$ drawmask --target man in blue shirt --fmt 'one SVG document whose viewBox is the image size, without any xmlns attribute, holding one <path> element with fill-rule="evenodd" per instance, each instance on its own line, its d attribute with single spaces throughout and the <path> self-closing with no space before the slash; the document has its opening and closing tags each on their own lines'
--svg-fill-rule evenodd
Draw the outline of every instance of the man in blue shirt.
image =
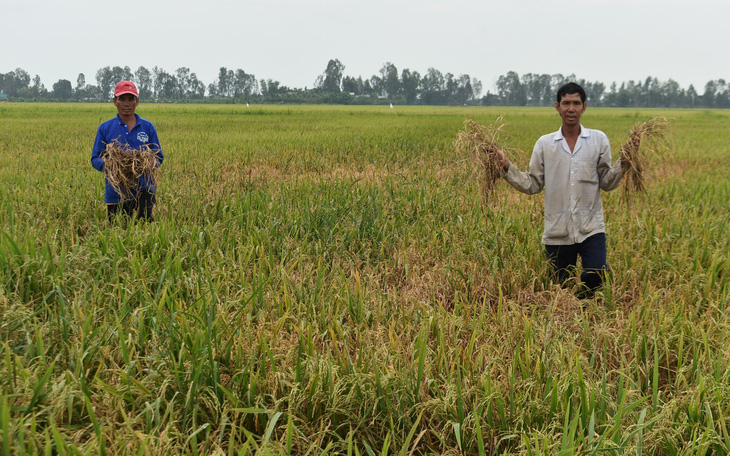
<svg viewBox="0 0 730 456">
<path fill-rule="evenodd" d="M 113 102 L 118 111 L 118 116 L 101 124 L 98 129 L 91 157 L 92 166 L 99 171 L 104 172 L 104 157 L 107 145 L 116 141 L 122 145 L 127 145 L 132 148 L 139 149 L 145 145 L 156 151 L 158 165 L 162 163 L 163 156 L 156 129 L 153 124 L 135 113 L 136 108 L 139 103 L 139 95 L 136 87 L 131 81 L 121 81 L 115 86 Z M 154 185 L 141 176 L 137 193 L 125 198 L 116 191 L 105 178 L 105 200 L 108 210 L 108 216 L 111 221 L 119 212 L 150 222 L 153 218 L 153 209 L 155 202 L 155 189 Z"/>
</svg>

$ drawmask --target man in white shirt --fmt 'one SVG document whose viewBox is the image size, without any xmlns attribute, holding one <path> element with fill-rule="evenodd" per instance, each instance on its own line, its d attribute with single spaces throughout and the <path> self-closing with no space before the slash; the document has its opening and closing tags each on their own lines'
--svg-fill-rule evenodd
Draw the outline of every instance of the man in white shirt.
<svg viewBox="0 0 730 456">
<path fill-rule="evenodd" d="M 545 189 L 544 206 L 545 221 L 542 239 L 553 273 L 553 279 L 564 286 L 572 276 L 577 265 L 577 256 L 581 257 L 583 271 L 580 278 L 584 286 L 581 296 L 591 296 L 602 284 L 604 273 L 609 270 L 606 258 L 605 227 L 600 190 L 609 191 L 617 187 L 625 173 L 620 160 L 612 166 L 610 144 L 607 137 L 602 131 L 585 128 L 580 123 L 581 116 L 587 109 L 585 90 L 577 84 L 569 83 L 562 86 L 558 91 L 555 107 L 562 120 L 562 126 L 558 131 L 541 137 L 534 147 L 528 172 L 521 172 L 502 154 L 505 180 L 517 190 L 527 194 L 535 194 Z"/>
</svg>

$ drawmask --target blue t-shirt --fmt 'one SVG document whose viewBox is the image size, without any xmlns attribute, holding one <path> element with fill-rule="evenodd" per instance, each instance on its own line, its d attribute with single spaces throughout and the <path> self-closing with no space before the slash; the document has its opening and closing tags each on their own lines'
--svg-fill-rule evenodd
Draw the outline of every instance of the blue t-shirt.
<svg viewBox="0 0 730 456">
<path fill-rule="evenodd" d="M 119 115 L 101 124 L 98 129 L 91 157 L 92 166 L 99 171 L 104 171 L 104 160 L 103 156 L 107 145 L 116 141 L 123 145 L 127 143 L 131 148 L 140 149 L 144 144 L 155 150 L 160 164 L 164 160 L 156 129 L 153 124 L 135 113 L 136 123 L 131 132 L 119 116 Z M 122 202 L 123 198 L 105 179 L 105 203 L 114 204 Z M 141 176 L 139 184 L 141 190 L 155 191 L 154 185 Z"/>
</svg>

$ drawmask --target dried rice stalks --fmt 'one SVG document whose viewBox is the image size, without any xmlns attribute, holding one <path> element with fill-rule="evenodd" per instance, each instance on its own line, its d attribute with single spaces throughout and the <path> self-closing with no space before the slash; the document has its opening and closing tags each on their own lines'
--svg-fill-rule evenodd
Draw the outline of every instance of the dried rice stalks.
<svg viewBox="0 0 730 456">
<path fill-rule="evenodd" d="M 504 170 L 499 152 L 507 150 L 503 138 L 507 136 L 503 129 L 507 125 L 500 116 L 493 125 L 481 125 L 472 119 L 468 119 L 464 121 L 465 129 L 459 132 L 454 144 L 457 150 L 463 153 L 474 154 L 480 161 L 482 187 L 485 206 L 488 206 L 490 197 L 493 192 L 496 183 L 500 178 Z"/>
<path fill-rule="evenodd" d="M 654 117 L 641 124 L 637 124 L 631 130 L 629 139 L 621 148 L 620 157 L 622 166 L 626 171 L 624 178 L 624 192 L 626 199 L 630 201 L 631 193 L 645 192 L 644 182 L 645 178 L 644 173 L 647 154 L 657 154 L 662 151 L 671 149 L 668 138 L 671 126 L 670 120 L 664 117 Z"/>
<path fill-rule="evenodd" d="M 115 191 L 124 197 L 130 197 L 136 194 L 140 186 L 140 181 L 157 186 L 159 161 L 155 150 L 144 144 L 140 149 L 135 149 L 126 144 L 122 144 L 115 140 L 107 145 L 104 157 L 104 172 L 109 183 Z"/>
</svg>

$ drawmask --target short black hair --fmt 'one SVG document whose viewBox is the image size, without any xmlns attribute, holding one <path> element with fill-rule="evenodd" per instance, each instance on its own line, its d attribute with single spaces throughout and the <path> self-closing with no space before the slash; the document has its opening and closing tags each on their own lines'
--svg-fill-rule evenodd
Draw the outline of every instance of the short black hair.
<svg viewBox="0 0 730 456">
<path fill-rule="evenodd" d="M 568 94 L 572 94 L 577 93 L 579 94 L 583 103 L 585 103 L 587 98 L 585 90 L 581 86 L 576 83 L 572 82 L 568 82 L 559 88 L 557 94 L 557 102 L 560 103 L 562 97 Z"/>
</svg>

